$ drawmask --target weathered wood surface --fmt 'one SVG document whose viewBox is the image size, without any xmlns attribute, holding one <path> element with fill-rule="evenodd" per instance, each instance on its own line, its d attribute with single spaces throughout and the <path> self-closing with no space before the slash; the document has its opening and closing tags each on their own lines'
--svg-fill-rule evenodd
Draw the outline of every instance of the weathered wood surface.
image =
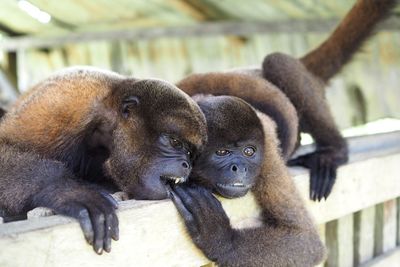
<svg viewBox="0 0 400 267">
<path fill-rule="evenodd" d="M 370 260 L 374 257 L 374 231 L 376 208 L 373 206 L 362 210 L 354 214 L 354 249 L 354 265 L 357 266 L 366 262 Z"/>
<path fill-rule="evenodd" d="M 14 37 L 0 40 L 0 49 L 7 51 L 17 51 L 21 49 L 44 48 L 58 47 L 66 44 L 99 41 L 122 40 L 145 40 L 166 37 L 184 37 L 199 36 L 206 37 L 218 35 L 230 35 L 247 36 L 252 34 L 269 33 L 307 33 L 312 32 L 323 33 L 331 31 L 338 23 L 340 19 L 324 19 L 302 20 L 291 19 L 293 20 L 262 22 L 211 22 L 203 23 L 191 26 L 159 27 L 129 30 L 120 30 L 97 32 L 99 31 L 87 32 L 69 33 L 59 36 Z M 400 19 L 394 17 L 380 25 L 381 30 L 398 30 L 400 23 Z"/>
<path fill-rule="evenodd" d="M 85 241 L 77 223 L 68 217 L 54 216 L 4 224 L 0 225 L 0 246 L 2 250 L 0 256 L 0 266 L 104 266 L 115 265 L 124 266 L 128 263 L 133 266 L 199 266 L 208 262 L 200 252 L 195 248 L 185 232 L 184 226 L 173 205 L 169 200 L 163 201 L 122 201 L 119 213 L 121 239 L 117 242 L 113 242 L 113 248 L 111 253 L 100 256 L 96 255 Z M 378 148 L 361 152 L 362 157 L 355 152 L 352 156 L 351 163 L 340 169 L 338 181 L 332 194 L 328 200 L 317 203 L 306 200 L 307 205 L 319 224 L 348 215 L 347 219 L 338 220 L 338 227 L 345 229 L 344 233 L 351 228 L 342 225 L 349 225 L 352 220 L 349 214 L 373 205 L 400 197 L 400 188 L 398 180 L 398 164 L 400 160 L 400 132 L 371 137 L 365 137 L 349 142 L 360 144 L 363 138 L 367 144 L 371 142 L 385 144 Z M 232 200 L 222 199 L 223 205 L 235 226 L 244 227 L 257 223 L 258 209 L 251 194 L 243 198 Z M 308 179 L 306 170 L 293 170 L 295 181 L 302 195 L 307 199 L 308 193 Z M 351 257 L 344 257 L 343 261 L 347 265 L 353 262 Z M 327 226 L 327 238 L 329 230 Z"/>
<path fill-rule="evenodd" d="M 366 263 L 360 266 L 361 267 L 400 267 L 400 247 L 398 248 L 393 250 Z"/>
<path fill-rule="evenodd" d="M 326 226 L 326 245 L 328 253 L 328 257 L 325 263 L 325 267 L 352 267 L 353 265 L 353 215 L 351 214 L 338 219 L 327 223 Z"/>
<path fill-rule="evenodd" d="M 397 223 L 397 199 L 393 199 L 380 204 L 376 206 L 375 228 L 375 245 L 374 254 L 377 255 L 388 252 L 396 247 Z"/>
</svg>

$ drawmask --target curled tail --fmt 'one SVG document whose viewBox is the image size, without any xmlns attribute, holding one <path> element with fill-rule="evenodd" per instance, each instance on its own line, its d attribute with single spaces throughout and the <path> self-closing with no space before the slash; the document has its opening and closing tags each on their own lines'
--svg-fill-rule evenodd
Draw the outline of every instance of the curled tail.
<svg viewBox="0 0 400 267">
<path fill-rule="evenodd" d="M 383 20 L 389 15 L 390 11 L 396 4 L 396 0 L 358 0 L 354 6 L 340 23 L 328 39 L 324 41 L 321 45 L 301 58 L 301 61 L 309 71 L 324 81 L 328 81 L 332 77 L 337 74 L 346 63 L 350 61 L 353 55 L 372 34 L 376 25 Z"/>
</svg>

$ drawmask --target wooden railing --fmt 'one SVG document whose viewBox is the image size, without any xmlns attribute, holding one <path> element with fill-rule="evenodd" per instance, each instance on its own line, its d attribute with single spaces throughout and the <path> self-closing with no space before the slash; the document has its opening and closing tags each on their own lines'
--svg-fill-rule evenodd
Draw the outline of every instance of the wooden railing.
<svg viewBox="0 0 400 267">
<path fill-rule="evenodd" d="M 293 178 L 320 228 L 321 235 L 328 249 L 328 257 L 324 266 L 400 266 L 400 132 L 388 133 L 349 139 L 351 155 L 349 164 L 340 168 L 334 190 L 328 200 L 317 203 L 308 200 L 308 171 L 301 168 L 291 168 Z M 120 221 L 120 240 L 112 243 L 112 252 L 97 256 L 89 245 L 85 242 L 78 223 L 68 217 L 54 216 L 31 218 L 27 220 L 0 224 L 0 266 L 130 266 L 200 266 L 210 263 L 194 245 L 193 245 L 177 212 L 171 201 L 121 201 L 118 214 Z M 259 224 L 258 217 L 259 211 L 251 194 L 245 197 L 233 200 L 221 199 L 234 227 L 247 227 Z"/>
</svg>

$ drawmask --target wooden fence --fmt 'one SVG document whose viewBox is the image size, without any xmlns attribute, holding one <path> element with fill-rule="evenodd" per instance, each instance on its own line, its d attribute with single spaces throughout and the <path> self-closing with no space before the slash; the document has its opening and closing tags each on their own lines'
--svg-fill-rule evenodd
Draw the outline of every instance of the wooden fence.
<svg viewBox="0 0 400 267">
<path fill-rule="evenodd" d="M 400 166 L 400 131 L 354 138 L 350 139 L 350 162 L 339 169 L 339 176 L 332 195 L 326 200 L 319 203 L 308 201 L 308 172 L 301 168 L 291 168 L 293 178 L 320 228 L 321 235 L 328 249 L 328 256 L 324 266 L 375 266 L 395 267 L 400 266 Z M 112 244 L 112 252 L 101 256 L 96 255 L 90 246 L 86 244 L 78 224 L 72 219 L 60 216 L 53 216 L 33 218 L 23 221 L 0 224 L 0 266 L 108 266 L 201 266 L 210 263 L 193 244 L 187 235 L 183 224 L 173 205 L 169 200 L 161 201 L 130 201 L 121 202 L 119 211 L 120 227 L 120 240 Z M 249 193 L 246 197 L 234 200 L 220 199 L 235 227 L 247 227 L 259 224 L 258 217 L 259 210 L 252 197 Z"/>
</svg>

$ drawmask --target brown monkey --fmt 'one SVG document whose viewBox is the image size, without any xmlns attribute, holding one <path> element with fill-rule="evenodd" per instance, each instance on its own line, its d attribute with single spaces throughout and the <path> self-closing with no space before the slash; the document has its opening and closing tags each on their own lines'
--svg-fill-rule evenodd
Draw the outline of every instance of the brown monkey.
<svg viewBox="0 0 400 267">
<path fill-rule="evenodd" d="M 272 119 L 260 112 L 256 112 L 251 106 L 239 98 L 228 96 L 204 96 L 196 98 L 206 117 L 209 142 L 197 160 L 190 179 L 200 183 L 224 196 L 235 197 L 243 195 L 252 187 L 254 195 L 262 211 L 261 217 L 263 225 L 257 228 L 237 230 L 232 228 L 228 218 L 218 200 L 207 190 L 196 185 L 182 186 L 172 186 L 171 195 L 176 206 L 185 221 L 188 231 L 194 242 L 210 260 L 214 261 L 220 266 L 313 266 L 321 262 L 324 256 L 324 248 L 314 224 L 289 174 L 282 157 L 276 132 L 276 124 Z"/>
<path fill-rule="evenodd" d="M 299 157 L 288 162 L 289 165 L 300 165 L 310 168 L 310 198 L 314 200 L 320 200 L 328 197 L 335 181 L 337 168 L 348 161 L 348 152 L 346 143 L 335 124 L 324 96 L 324 85 L 321 79 L 325 81 L 338 72 L 360 46 L 370 35 L 373 30 L 373 26 L 383 19 L 394 5 L 395 0 L 374 1 L 362 0 L 357 2 L 353 8 L 328 40 L 315 50 L 299 60 L 280 53 L 271 54 L 265 58 L 261 69 L 240 69 L 223 73 L 217 73 L 193 74 L 179 82 L 178 86 L 191 95 L 199 94 L 230 95 L 242 98 L 259 110 L 275 120 L 284 158 L 288 159 L 293 151 L 293 142 L 287 140 L 298 134 L 297 127 L 292 126 L 298 123 L 293 121 L 293 110 L 287 107 L 294 105 L 300 121 L 300 131 L 309 132 L 315 140 L 316 148 L 314 152 Z M 260 77 L 264 78 L 270 83 L 261 85 Z M 275 92 L 279 90 L 284 91 L 285 97 Z M 265 88 L 264 96 L 261 88 Z"/>
<path fill-rule="evenodd" d="M 327 198 L 331 191 L 336 178 L 337 167 L 348 161 L 348 152 L 346 143 L 336 126 L 325 99 L 324 93 L 325 83 L 332 77 L 337 74 L 352 57 L 373 32 L 375 26 L 389 15 L 390 10 L 394 8 L 397 0 L 384 0 L 380 1 L 366 0 L 358 0 L 329 38 L 318 47 L 298 60 L 279 53 L 271 54 L 264 59 L 262 66 L 262 75 L 285 93 L 296 108 L 300 121 L 300 130 L 311 134 L 317 147 L 314 152 L 299 157 L 289 161 L 289 165 L 300 165 L 310 169 L 310 198 L 314 200 L 318 199 Z"/>
<path fill-rule="evenodd" d="M 70 68 L 47 79 L 38 84 L 27 94 L 21 97 L 5 116 L 0 125 L 0 208 L 12 215 L 24 212 L 38 206 L 48 207 L 61 214 L 77 218 L 88 242 L 93 245 L 95 251 L 100 254 L 104 251 L 110 252 L 111 238 L 118 239 L 118 221 L 115 212 L 116 204 L 107 192 L 102 191 L 98 185 L 107 184 L 109 190 L 117 189 L 126 192 L 131 198 L 142 199 L 162 199 L 167 197 L 166 180 L 182 182 L 187 178 L 191 170 L 191 160 L 206 141 L 206 128 L 204 116 L 193 100 L 176 87 L 160 80 L 142 80 L 124 77 L 115 73 L 91 68 Z"/>
<path fill-rule="evenodd" d="M 311 170 L 311 176 L 316 173 L 319 183 L 315 183 L 314 175 L 310 192 L 313 199 L 320 198 L 322 193 L 326 198 L 334 181 L 337 164 L 347 160 L 347 148 L 335 126 L 325 102 L 317 103 L 323 99 L 323 84 L 298 61 L 282 54 L 275 54 L 265 58 L 263 69 L 241 70 L 234 73 L 215 73 L 192 75 L 177 84 L 191 95 L 202 93 L 218 95 L 229 94 L 238 96 L 247 101 L 264 113 L 257 113 L 264 130 L 264 142 L 250 138 L 255 135 L 257 125 L 254 121 L 254 116 L 243 108 L 243 103 L 229 104 L 232 100 L 209 96 L 198 99 L 198 103 L 206 116 L 209 135 L 209 143 L 197 160 L 192 174 L 194 181 L 200 183 L 224 196 L 235 197 L 244 195 L 251 186 L 262 211 L 261 217 L 263 225 L 257 228 L 238 230 L 232 228 L 226 215 L 219 202 L 204 188 L 193 186 L 178 186 L 172 188 L 172 197 L 196 245 L 212 260 L 223 266 L 312 266 L 321 261 L 324 253 L 324 247 L 283 163 L 281 156 L 286 160 L 292 152 L 297 133 L 297 115 L 300 115 L 302 130 L 306 129 L 307 121 L 311 121 L 308 127 L 321 127 L 327 138 L 332 134 L 332 144 L 339 146 L 329 151 L 329 139 L 320 139 L 313 135 L 316 140 L 318 151 L 314 155 L 322 154 L 321 159 L 325 158 L 324 153 L 331 154 L 331 162 L 318 166 L 318 156 L 297 159 L 306 162 L 314 158 L 316 168 Z M 357 21 L 371 26 L 384 17 L 393 5 L 393 1 L 378 2 L 366 1 L 357 4 L 341 25 L 343 39 L 339 47 L 350 49 L 347 59 L 370 34 L 371 28 L 362 27 L 351 36 L 357 40 L 357 44 L 352 48 L 343 29 L 351 29 L 355 22 L 348 17 L 365 17 L 365 21 Z M 267 82 L 262 83 L 258 77 L 268 78 L 282 90 L 291 101 L 276 93 L 275 86 Z M 249 161 L 246 157 L 257 157 L 257 151 L 264 154 L 262 158 Z M 334 72 L 338 72 L 346 60 L 339 60 L 340 66 L 336 65 Z M 245 169 L 252 165 L 256 169 L 251 173 Z M 334 62 L 335 58 L 326 58 L 328 64 Z M 257 168 L 257 162 L 262 162 L 261 171 Z M 297 113 L 292 110 L 291 102 L 296 106 Z M 319 129 L 308 129 L 314 134 Z M 334 34 L 331 43 L 339 37 Z M 333 128 L 333 134 L 325 131 Z M 328 173 L 319 174 L 321 170 Z M 285 113 L 281 109 L 290 111 Z"/>
</svg>

